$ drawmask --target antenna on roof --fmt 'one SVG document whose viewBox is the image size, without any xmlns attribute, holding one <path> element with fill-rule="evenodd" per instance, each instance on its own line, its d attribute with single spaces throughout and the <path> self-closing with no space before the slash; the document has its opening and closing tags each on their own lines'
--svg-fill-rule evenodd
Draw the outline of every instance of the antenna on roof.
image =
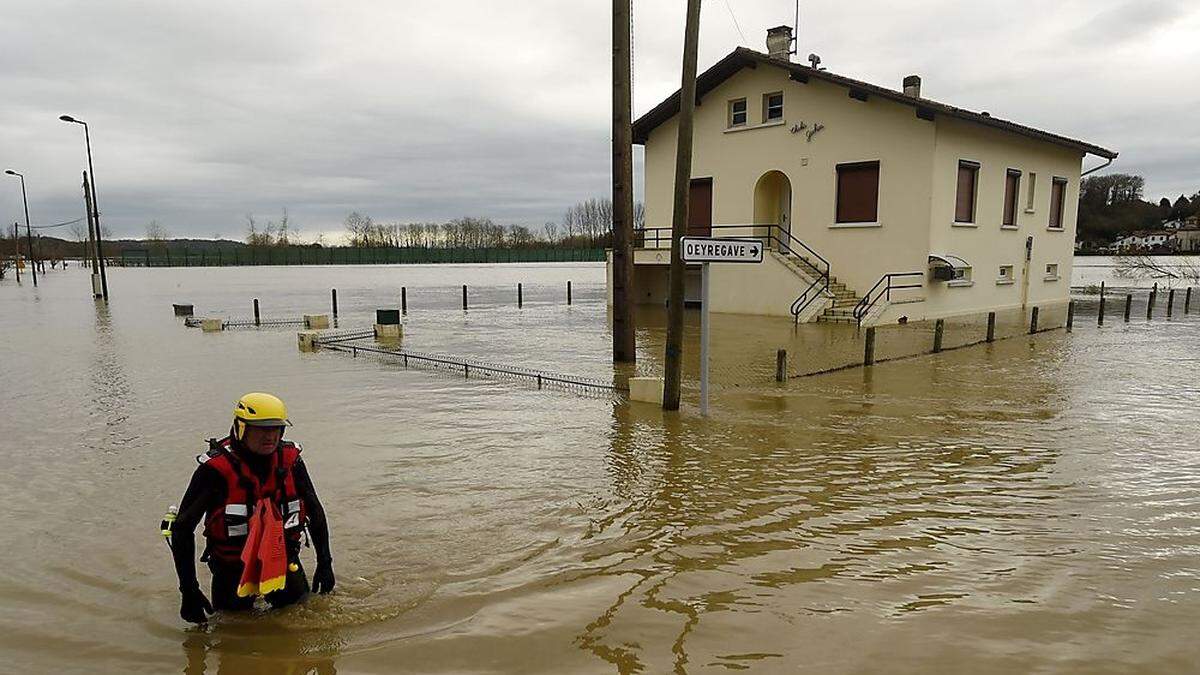
<svg viewBox="0 0 1200 675">
<path fill-rule="evenodd" d="M 795 5 L 795 15 L 791 48 L 789 52 L 790 55 L 794 55 L 798 53 L 799 35 L 800 1 L 801 0 L 796 0 Z"/>
</svg>

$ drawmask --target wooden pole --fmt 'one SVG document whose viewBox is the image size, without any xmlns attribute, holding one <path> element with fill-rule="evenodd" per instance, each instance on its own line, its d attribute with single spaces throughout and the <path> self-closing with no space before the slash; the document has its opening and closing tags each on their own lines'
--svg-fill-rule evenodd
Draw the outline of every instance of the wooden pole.
<svg viewBox="0 0 1200 675">
<path fill-rule="evenodd" d="M 260 327 L 260 308 L 259 301 L 256 297 L 253 301 L 253 308 L 255 325 Z"/>
<path fill-rule="evenodd" d="M 1168 298 L 1167 311 L 1166 315 L 1168 319 L 1172 318 L 1173 312 L 1173 306 L 1175 293 L 1175 289 L 1171 288 L 1168 292 Z"/>
<path fill-rule="evenodd" d="M 775 382 L 784 382 L 787 378 L 787 353 L 786 349 L 777 349 Z"/>
<path fill-rule="evenodd" d="M 685 268 L 681 255 L 681 239 L 687 234 L 690 182 L 692 165 L 694 116 L 696 93 L 696 77 L 701 0 L 688 0 L 685 31 L 683 61 L 677 141 L 670 259 L 668 320 L 664 364 L 664 392 L 662 406 L 664 410 L 678 410 L 680 406 L 683 341 L 683 324 Z"/>
<path fill-rule="evenodd" d="M 864 366 L 873 366 L 875 362 L 876 327 L 872 326 L 866 329 L 864 345 Z"/>
<path fill-rule="evenodd" d="M 1157 285 L 1155 283 L 1155 288 L 1151 290 L 1148 298 L 1147 313 L 1146 320 L 1152 320 L 1153 316 L 1154 306 L 1156 301 Z"/>
<path fill-rule="evenodd" d="M 1070 333 L 1073 329 L 1073 327 L 1075 308 L 1075 304 L 1073 300 L 1070 300 L 1068 304 L 1068 309 L 1066 326 L 1066 330 Z"/>
<path fill-rule="evenodd" d="M 402 314 L 407 314 L 407 302 L 406 287 L 402 286 L 401 291 L 401 308 Z"/>
<path fill-rule="evenodd" d="M 517 296 L 518 308 L 521 308 L 523 305 L 523 292 L 522 283 L 518 283 L 517 292 Z"/>
<path fill-rule="evenodd" d="M 1105 317 L 1106 299 L 1103 293 L 1100 298 L 1098 313 L 1098 326 L 1103 326 Z"/>
<path fill-rule="evenodd" d="M 1037 333 L 1038 329 L 1039 307 L 1035 307 L 1032 308 L 1029 332 L 1031 335 Z"/>
<path fill-rule="evenodd" d="M 335 321 L 338 317 L 338 308 L 337 293 L 336 289 L 331 289 L 332 315 Z"/>
<path fill-rule="evenodd" d="M 1132 297 L 1132 293 L 1126 295 L 1126 298 L 1124 314 L 1124 322 L 1129 323 L 1131 317 Z"/>
<path fill-rule="evenodd" d="M 939 353 L 942 351 L 944 334 L 944 319 L 938 319 L 935 323 L 934 339 L 933 346 L 933 353 Z"/>
<path fill-rule="evenodd" d="M 987 331 L 986 342 L 990 343 L 994 342 L 995 338 L 996 316 L 995 310 L 988 313 Z"/>
<path fill-rule="evenodd" d="M 568 306 L 572 304 L 572 285 L 571 281 L 567 281 L 567 293 L 566 297 Z"/>
<path fill-rule="evenodd" d="M 462 286 L 462 307 L 464 311 L 468 311 L 468 296 L 467 287 L 464 283 Z"/>
<path fill-rule="evenodd" d="M 613 242 L 613 359 L 615 363 L 632 363 L 636 362 L 635 321 L 632 303 L 634 277 L 633 236 L 632 92 L 631 0 L 613 0 L 613 115 L 612 119 L 613 157 L 612 192 L 613 218 L 612 232 Z"/>
<path fill-rule="evenodd" d="M 1190 313 L 1190 309 L 1192 293 L 1192 287 L 1188 286 L 1185 293 L 1184 310 L 1184 314 Z"/>
</svg>

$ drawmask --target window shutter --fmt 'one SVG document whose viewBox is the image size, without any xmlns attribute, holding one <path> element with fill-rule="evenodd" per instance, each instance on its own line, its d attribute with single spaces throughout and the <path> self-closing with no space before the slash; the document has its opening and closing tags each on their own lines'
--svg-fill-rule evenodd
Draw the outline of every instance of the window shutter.
<svg viewBox="0 0 1200 675">
<path fill-rule="evenodd" d="M 1015 225 L 1017 202 L 1019 197 L 1020 171 L 1009 169 L 1006 175 L 1006 182 L 1004 208 L 1003 225 L 1007 226 L 1011 226 Z"/>
<path fill-rule="evenodd" d="M 960 161 L 958 170 L 955 218 L 956 222 L 970 223 L 975 221 L 975 208 L 976 182 L 979 165 L 971 162 Z"/>
<path fill-rule="evenodd" d="M 878 216 L 879 161 L 837 165 L 837 176 L 838 180 L 837 193 L 836 220 L 839 223 L 877 222 Z"/>
<path fill-rule="evenodd" d="M 1054 228 L 1063 228 L 1063 206 L 1066 183 L 1066 179 L 1054 178 L 1052 186 L 1049 227 Z"/>
</svg>

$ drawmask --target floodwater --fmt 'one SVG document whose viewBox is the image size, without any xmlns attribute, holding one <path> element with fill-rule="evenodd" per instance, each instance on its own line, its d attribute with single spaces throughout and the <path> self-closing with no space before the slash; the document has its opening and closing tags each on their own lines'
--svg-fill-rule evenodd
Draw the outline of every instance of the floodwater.
<svg viewBox="0 0 1200 675">
<path fill-rule="evenodd" d="M 715 326 L 713 415 L 699 418 L 691 385 L 681 414 L 663 414 L 656 407 L 418 370 L 328 351 L 300 355 L 293 329 L 236 330 L 206 335 L 173 318 L 170 303 L 194 303 L 200 315 L 246 317 L 256 296 L 267 319 L 325 311 L 337 286 L 343 328 L 369 326 L 374 308 L 398 306 L 399 286 L 408 286 L 405 346 L 610 379 L 602 265 L 445 266 L 110 270 L 111 306 L 93 304 L 82 269 L 50 272 L 38 290 L 0 281 L 0 533 L 0 673 L 358 673 L 969 672 L 1185 673 L 1200 670 L 1195 628 L 1200 612 L 1200 471 L 1196 427 L 1200 402 L 1197 313 L 1097 327 L 1078 316 L 1074 333 L 1058 331 L 775 384 L 773 337 L 791 335 L 788 321 L 719 316 Z M 180 496 L 207 436 L 224 434 L 237 395 L 264 388 L 284 397 L 331 522 L 337 590 L 283 611 L 219 617 L 203 630 L 182 623 L 170 557 L 157 532 L 161 512 Z M 661 314 L 645 311 L 640 371 L 655 372 L 661 358 Z M 515 308 L 515 283 L 525 283 L 525 308 Z M 470 311 L 460 310 L 462 283 L 470 285 Z M 574 305 L 565 305 L 565 281 L 573 281 Z"/>
</svg>

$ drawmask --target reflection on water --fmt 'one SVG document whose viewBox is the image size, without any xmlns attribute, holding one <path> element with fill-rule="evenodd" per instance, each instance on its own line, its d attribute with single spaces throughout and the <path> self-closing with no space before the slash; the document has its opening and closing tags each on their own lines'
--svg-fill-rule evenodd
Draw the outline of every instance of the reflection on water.
<svg viewBox="0 0 1200 675">
<path fill-rule="evenodd" d="M 2 409 L 1 526 L 12 542 L 0 555 L 0 647 L 14 672 L 437 672 L 654 673 L 752 669 L 761 672 L 1195 672 L 1200 506 L 1194 411 L 1200 404 L 1194 349 L 1197 315 L 1096 328 L 1083 304 L 1074 334 L 1056 332 L 776 384 L 771 379 L 778 340 L 793 340 L 794 358 L 815 362 L 826 349 L 860 349 L 855 337 L 733 316 L 715 321 L 713 415 L 699 419 L 689 387 L 682 414 L 665 414 L 655 407 L 537 390 L 507 382 L 446 377 L 328 352 L 299 354 L 290 330 L 235 331 L 214 335 L 183 328 L 171 314 L 172 301 L 233 314 L 251 297 L 262 297 L 265 317 L 318 311 L 337 286 L 344 327 L 369 325 L 374 308 L 390 306 L 401 284 L 410 290 L 404 346 L 611 378 L 602 266 L 445 267 L 112 271 L 112 309 L 90 306 L 84 274 L 50 276 L 35 300 L 29 289 L 0 284 L 0 328 L 11 351 L 0 363 Z M 178 499 L 207 436 L 223 433 L 233 398 L 262 388 L 285 398 L 331 521 L 338 590 L 283 611 L 220 617 L 207 629 L 187 629 L 180 623 L 173 570 L 155 527 L 164 507 Z M 661 356 L 661 311 L 639 313 L 640 371 L 655 370 Z M 470 283 L 479 305 L 465 314 L 457 304 L 457 284 Z M 567 278 L 574 282 L 576 304 L 567 307 L 558 296 Z M 526 306 L 519 311 L 509 296 L 517 281 L 524 283 Z"/>
</svg>

